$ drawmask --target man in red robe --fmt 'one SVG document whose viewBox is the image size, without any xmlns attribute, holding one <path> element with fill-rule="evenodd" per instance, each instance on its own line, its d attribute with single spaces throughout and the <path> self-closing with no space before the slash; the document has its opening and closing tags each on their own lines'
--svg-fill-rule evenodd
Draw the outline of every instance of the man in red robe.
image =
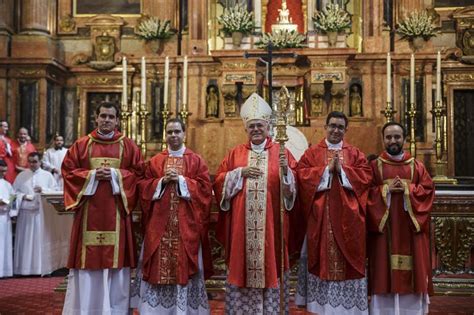
<svg viewBox="0 0 474 315">
<path fill-rule="evenodd" d="M 430 237 L 429 233 L 430 213 L 434 197 L 434 186 L 432 180 L 422 163 L 416 160 L 403 150 L 406 136 L 405 127 L 395 122 L 390 122 L 384 125 L 382 132 L 385 150 L 378 159 L 372 161 L 371 165 L 373 176 L 372 186 L 370 190 L 367 211 L 369 272 L 369 292 L 371 296 L 370 314 L 396 314 L 419 315 L 428 314 L 429 295 L 432 291 L 430 256 Z"/>
<path fill-rule="evenodd" d="M 280 279 L 281 275 L 280 208 L 280 175 L 283 179 L 285 240 L 284 268 L 288 270 L 288 211 L 292 209 L 296 195 L 295 178 L 292 170 L 297 164 L 288 150 L 280 157 L 280 146 L 269 138 L 269 121 L 272 111 L 266 102 L 255 92 L 247 100 L 241 108 L 241 116 L 244 121 L 248 139 L 247 143 L 239 145 L 231 150 L 224 159 L 217 172 L 214 189 L 220 209 L 217 227 L 217 237 L 226 250 L 226 262 L 228 270 L 226 286 L 226 314 L 274 314 L 280 312 Z M 285 308 L 288 309 L 288 288 L 285 284 Z M 279 175 L 281 167 L 283 174 Z"/>
<path fill-rule="evenodd" d="M 7 165 L 7 172 L 5 175 L 5 180 L 13 184 L 16 174 L 15 167 L 15 163 L 13 162 L 12 143 L 11 139 L 7 136 L 9 127 L 7 120 L 0 120 L 0 159 L 4 160 Z"/>
<path fill-rule="evenodd" d="M 64 201 L 66 210 L 75 212 L 71 236 L 69 257 L 67 266 L 70 270 L 68 285 L 63 314 L 109 314 L 113 312 L 119 314 L 128 314 L 129 306 L 130 268 L 135 267 L 136 261 L 134 238 L 132 230 L 131 211 L 135 208 L 137 195 L 136 188 L 142 160 L 140 151 L 133 141 L 123 135 L 116 129 L 119 123 L 119 109 L 112 103 L 103 103 L 96 109 L 96 122 L 99 127 L 88 135 L 77 140 L 69 150 L 62 164 L 62 175 L 64 179 Z"/>
<path fill-rule="evenodd" d="M 343 140 L 348 126 L 347 117 L 341 112 L 332 112 L 327 116 L 325 128 L 326 138 L 319 143 L 310 147 L 300 159 L 297 170 L 299 198 L 307 224 L 306 238 L 301 255 L 296 303 L 300 305 L 305 305 L 308 311 L 320 314 L 367 314 L 367 284 L 365 274 L 365 238 L 366 234 L 365 214 L 368 190 L 371 177 L 369 166 L 363 152 Z"/>
<path fill-rule="evenodd" d="M 16 172 L 15 176 L 24 170 L 29 169 L 28 160 L 28 155 L 33 152 L 37 151 L 34 145 L 30 142 L 28 130 L 23 127 L 18 130 L 17 139 L 13 142 L 12 147 L 13 160 L 15 164 L 15 168 Z"/>
<path fill-rule="evenodd" d="M 140 273 L 132 295 L 132 301 L 135 295 L 139 297 L 138 308 L 141 314 L 210 314 L 204 280 L 204 274 L 212 270 L 204 268 L 212 265 L 208 234 L 212 188 L 207 166 L 203 158 L 184 146 L 185 126 L 181 120 L 175 118 L 167 121 L 165 128 L 167 149 L 151 158 L 146 168 L 144 178 L 139 184 L 144 234 Z"/>
</svg>

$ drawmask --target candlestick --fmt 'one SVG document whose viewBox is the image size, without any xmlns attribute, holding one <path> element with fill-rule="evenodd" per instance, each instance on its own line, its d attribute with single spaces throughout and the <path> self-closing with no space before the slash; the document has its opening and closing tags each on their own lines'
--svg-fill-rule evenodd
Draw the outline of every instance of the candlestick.
<svg viewBox="0 0 474 315">
<path fill-rule="evenodd" d="M 416 103 L 415 98 L 415 59 L 414 54 L 411 54 L 410 65 L 410 103 Z"/>
<path fill-rule="evenodd" d="M 126 57 L 123 57 L 122 62 L 122 107 L 122 111 L 126 111 L 128 109 L 127 106 L 128 101 L 127 92 L 127 62 Z"/>
<path fill-rule="evenodd" d="M 168 94 L 169 76 L 169 57 L 167 56 L 165 60 L 165 66 L 164 75 L 165 73 L 164 82 L 164 110 L 167 111 L 168 99 Z"/>
<path fill-rule="evenodd" d="M 437 53 L 437 60 L 436 79 L 436 102 L 441 102 L 441 55 L 439 50 Z"/>
<path fill-rule="evenodd" d="M 143 107 L 147 106 L 146 105 L 146 66 L 145 57 L 142 57 L 141 62 L 141 101 L 140 105 Z"/>
<path fill-rule="evenodd" d="M 387 70 L 386 70 L 387 72 L 386 74 L 387 78 L 387 102 L 391 102 L 391 97 L 392 99 L 391 92 L 391 57 L 390 53 L 387 53 L 387 66 L 386 64 Z"/>
<path fill-rule="evenodd" d="M 182 111 L 187 111 L 187 82 L 188 64 L 188 60 L 187 56 L 184 57 L 183 74 L 183 101 L 182 99 L 183 106 Z"/>
</svg>

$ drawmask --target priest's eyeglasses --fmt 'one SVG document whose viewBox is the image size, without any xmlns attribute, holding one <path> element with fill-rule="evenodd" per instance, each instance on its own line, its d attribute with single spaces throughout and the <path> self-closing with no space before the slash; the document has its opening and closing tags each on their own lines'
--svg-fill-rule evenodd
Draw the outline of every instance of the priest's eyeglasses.
<svg viewBox="0 0 474 315">
<path fill-rule="evenodd" d="M 332 130 L 334 130 L 338 129 L 340 131 L 345 131 L 346 127 L 344 125 L 330 124 L 326 126 L 328 127 L 328 128 Z"/>
</svg>

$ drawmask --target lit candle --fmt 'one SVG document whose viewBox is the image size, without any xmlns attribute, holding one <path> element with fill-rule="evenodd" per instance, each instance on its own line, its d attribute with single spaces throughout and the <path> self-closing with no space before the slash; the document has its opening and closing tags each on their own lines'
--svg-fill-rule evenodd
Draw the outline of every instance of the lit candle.
<svg viewBox="0 0 474 315">
<path fill-rule="evenodd" d="M 141 104 L 144 108 L 146 104 L 146 68 L 145 57 L 142 57 L 141 62 Z"/>
<path fill-rule="evenodd" d="M 436 102 L 441 102 L 441 55 L 439 50 L 437 53 L 437 59 L 436 78 Z"/>
<path fill-rule="evenodd" d="M 386 73 L 387 79 L 387 102 L 391 102 L 391 97 L 392 99 L 391 92 L 391 57 L 390 53 L 387 53 L 387 63 L 386 67 L 387 67 Z"/>
<path fill-rule="evenodd" d="M 122 111 L 126 111 L 128 106 L 127 101 L 128 103 L 127 90 L 127 62 L 126 57 L 123 57 L 122 62 L 122 69 L 123 67 L 122 74 Z"/>
<path fill-rule="evenodd" d="M 188 109 L 186 108 L 187 102 L 187 82 L 188 64 L 188 60 L 187 56 L 184 57 L 183 74 L 183 111 L 185 111 Z"/>
<path fill-rule="evenodd" d="M 414 54 L 411 54 L 410 65 L 410 101 L 411 103 L 415 103 L 415 59 Z"/>
<path fill-rule="evenodd" d="M 164 76 L 165 74 L 164 81 L 164 108 L 165 112 L 167 110 L 168 100 L 168 93 L 169 75 L 169 57 L 167 56 L 165 60 L 165 65 Z"/>
</svg>

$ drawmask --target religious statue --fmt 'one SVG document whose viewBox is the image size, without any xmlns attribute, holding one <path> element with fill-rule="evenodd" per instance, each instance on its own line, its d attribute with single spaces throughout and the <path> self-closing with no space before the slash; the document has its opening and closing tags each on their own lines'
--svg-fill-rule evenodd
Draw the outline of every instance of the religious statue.
<svg viewBox="0 0 474 315">
<path fill-rule="evenodd" d="M 66 14 L 60 19 L 59 24 L 59 28 L 60 32 L 65 33 L 69 33 L 73 32 L 76 26 L 76 23 L 74 19 L 71 14 Z"/>
<path fill-rule="evenodd" d="M 332 96 L 330 104 L 330 109 L 331 111 L 335 111 L 344 112 L 344 101 L 345 89 L 337 89 L 336 91 L 335 87 L 331 88 L 331 96 Z"/>
<path fill-rule="evenodd" d="M 350 116 L 354 117 L 357 116 L 362 116 L 362 98 L 360 88 L 361 87 L 357 84 L 353 84 L 355 85 L 352 85 L 350 94 L 349 98 L 350 112 Z"/>
<path fill-rule="evenodd" d="M 206 104 L 206 118 L 218 118 L 219 114 L 219 97 L 217 87 L 214 85 L 210 85 L 207 87 Z"/>
<path fill-rule="evenodd" d="M 317 117 L 317 116 L 321 116 L 323 113 L 323 107 L 324 101 L 323 97 L 324 95 L 324 91 L 322 88 L 318 88 L 315 92 L 312 97 L 311 104 L 311 115 Z"/>
<path fill-rule="evenodd" d="M 278 21 L 279 24 L 288 24 L 293 22 L 289 16 L 289 10 L 287 9 L 287 5 L 286 0 L 282 0 L 282 5 L 281 9 L 278 9 L 279 14 Z"/>
<path fill-rule="evenodd" d="M 229 86 L 223 86 L 222 91 L 222 92 L 224 99 L 224 109 L 225 117 L 233 117 L 237 116 L 237 105 L 236 101 L 237 91 L 236 91 L 234 86 L 227 85 Z"/>
<path fill-rule="evenodd" d="M 95 52 L 96 61 L 108 62 L 112 61 L 113 62 L 114 61 L 115 47 L 115 39 L 111 36 L 109 36 L 107 32 L 105 32 L 101 35 L 96 37 Z"/>
</svg>

